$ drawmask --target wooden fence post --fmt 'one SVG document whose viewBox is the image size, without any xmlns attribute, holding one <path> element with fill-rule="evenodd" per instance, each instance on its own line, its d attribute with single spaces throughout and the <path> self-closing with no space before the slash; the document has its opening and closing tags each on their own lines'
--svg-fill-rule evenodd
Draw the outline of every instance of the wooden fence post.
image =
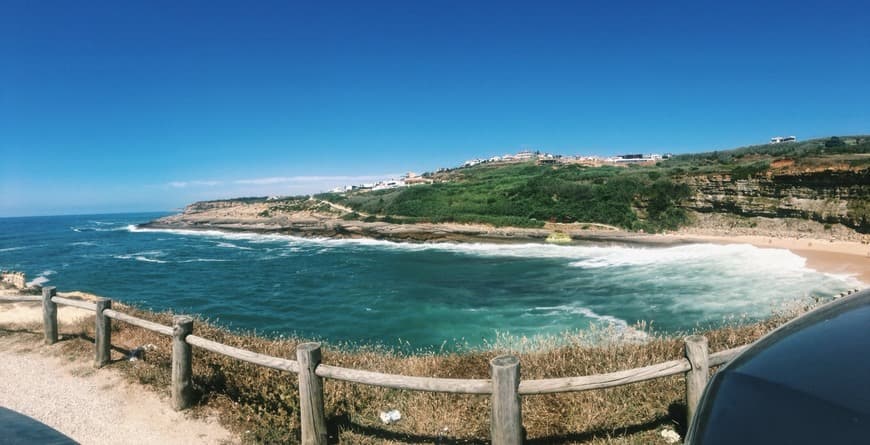
<svg viewBox="0 0 870 445">
<path fill-rule="evenodd" d="M 324 413 L 323 390 L 322 379 L 314 373 L 321 360 L 321 345 L 317 343 L 302 343 L 297 346 L 297 359 L 299 366 L 298 380 L 301 423 L 301 444 L 306 445 L 325 445 L 327 441 L 327 433 Z"/>
<path fill-rule="evenodd" d="M 172 352 L 171 379 L 171 395 L 173 408 L 177 411 L 185 409 L 191 405 L 193 393 L 192 382 L 192 367 L 191 346 L 186 341 L 186 336 L 192 333 L 193 327 L 193 319 L 186 316 L 173 316 Z"/>
<path fill-rule="evenodd" d="M 708 353 L 708 341 L 706 337 L 698 335 L 693 335 L 685 338 L 685 354 L 691 366 L 691 370 L 686 373 L 686 381 L 687 429 L 691 425 L 709 376 Z"/>
<path fill-rule="evenodd" d="M 94 366 L 99 368 L 109 363 L 111 355 L 111 319 L 104 314 L 102 310 L 111 309 L 112 300 L 104 298 L 98 298 L 96 302 L 95 335 L 95 359 Z"/>
<path fill-rule="evenodd" d="M 520 445 L 523 440 L 521 408 L 521 401 L 518 392 L 520 377 L 520 363 L 516 356 L 504 355 L 493 358 L 490 362 L 492 379 L 491 418 L 491 444 L 496 445 Z"/>
<path fill-rule="evenodd" d="M 56 287 L 44 287 L 42 291 L 43 317 L 44 327 L 44 335 L 45 343 L 49 345 L 56 343 L 58 339 L 57 304 L 50 299 L 56 295 Z"/>
</svg>

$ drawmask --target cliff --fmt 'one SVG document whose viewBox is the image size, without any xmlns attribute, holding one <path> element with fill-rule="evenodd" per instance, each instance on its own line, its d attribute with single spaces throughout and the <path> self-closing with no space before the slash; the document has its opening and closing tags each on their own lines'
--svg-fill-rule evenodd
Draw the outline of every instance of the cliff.
<svg viewBox="0 0 870 445">
<path fill-rule="evenodd" d="M 693 197 L 684 203 L 685 208 L 704 213 L 726 213 L 749 217 L 788 218 L 806 219 L 831 224 L 839 223 L 862 233 L 870 233 L 870 218 L 868 202 L 870 198 L 870 168 L 853 168 L 837 169 L 827 169 L 812 171 L 777 170 L 773 169 L 746 179 L 737 179 L 727 174 L 716 174 L 684 177 L 683 181 L 695 191 Z"/>
</svg>

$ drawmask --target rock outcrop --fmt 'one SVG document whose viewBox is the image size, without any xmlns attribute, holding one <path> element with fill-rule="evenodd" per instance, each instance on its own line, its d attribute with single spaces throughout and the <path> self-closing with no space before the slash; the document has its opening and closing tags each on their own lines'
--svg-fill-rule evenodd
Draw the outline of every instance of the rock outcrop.
<svg viewBox="0 0 870 445">
<path fill-rule="evenodd" d="M 736 179 L 724 174 L 692 176 L 683 179 L 695 191 L 694 197 L 683 205 L 697 212 L 727 213 L 750 217 L 787 218 L 807 219 L 825 223 L 839 223 L 862 233 L 870 233 L 870 169 L 857 169 L 826 170 L 800 172 L 794 171 L 778 172 L 774 170 L 745 179 Z"/>
</svg>

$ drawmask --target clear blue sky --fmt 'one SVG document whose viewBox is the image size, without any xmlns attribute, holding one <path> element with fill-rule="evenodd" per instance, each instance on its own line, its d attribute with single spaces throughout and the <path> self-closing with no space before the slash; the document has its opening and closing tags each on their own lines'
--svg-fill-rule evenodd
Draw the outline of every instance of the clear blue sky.
<svg viewBox="0 0 870 445">
<path fill-rule="evenodd" d="M 870 8 L 866 2 L 737 1 L 461 2 L 380 2 L 66 1 L 2 0 L 0 12 L 0 216 L 156 210 L 171 210 L 194 200 L 249 195 L 306 193 L 379 176 L 455 165 L 468 158 L 532 148 L 564 154 L 699 151 L 762 142 L 775 135 L 818 136 L 870 133 Z"/>
</svg>

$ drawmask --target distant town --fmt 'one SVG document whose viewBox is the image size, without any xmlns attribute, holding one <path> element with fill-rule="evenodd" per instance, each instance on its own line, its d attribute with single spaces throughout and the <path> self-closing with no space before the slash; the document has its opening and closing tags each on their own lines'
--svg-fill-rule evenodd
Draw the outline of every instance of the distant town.
<svg viewBox="0 0 870 445">
<path fill-rule="evenodd" d="M 588 156 L 573 156 L 547 153 L 529 150 L 524 150 L 517 153 L 491 157 L 470 159 L 455 167 L 444 167 L 437 169 L 435 173 L 443 173 L 484 164 L 504 164 L 528 162 L 533 161 L 540 165 L 576 164 L 596 167 L 605 165 L 624 166 L 631 164 L 648 165 L 654 164 L 658 161 L 669 158 L 672 154 L 628 154 L 610 157 Z M 335 193 L 341 193 L 353 191 L 376 191 L 431 183 L 435 181 L 433 173 L 427 172 L 420 175 L 410 172 L 401 177 L 377 182 L 354 185 L 340 186 L 329 191 Z"/>
<path fill-rule="evenodd" d="M 538 151 L 524 150 L 513 154 L 508 154 L 486 158 L 476 158 L 468 160 L 457 166 L 438 168 L 435 173 L 443 173 L 484 164 L 504 164 L 528 162 L 533 161 L 540 165 L 566 165 L 571 164 L 598 167 L 607 165 L 616 166 L 641 165 L 653 165 L 657 162 L 672 157 L 671 153 L 659 154 L 627 154 L 608 157 L 552 154 Z M 331 189 L 331 193 L 342 193 L 356 191 L 374 191 L 391 189 L 435 182 L 433 173 L 427 172 L 420 175 L 410 172 L 402 177 L 371 183 L 341 186 Z M 770 139 L 770 144 L 797 142 L 796 136 L 775 136 Z"/>
</svg>

